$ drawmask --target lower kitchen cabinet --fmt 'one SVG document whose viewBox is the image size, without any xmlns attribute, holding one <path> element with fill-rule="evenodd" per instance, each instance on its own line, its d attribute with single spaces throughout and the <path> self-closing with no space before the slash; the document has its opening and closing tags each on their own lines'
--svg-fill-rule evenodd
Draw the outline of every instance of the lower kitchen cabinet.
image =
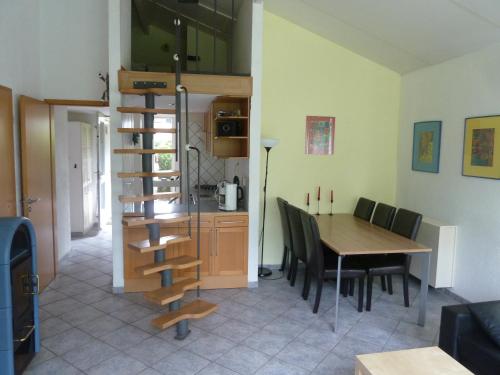
<svg viewBox="0 0 500 375">
<path fill-rule="evenodd" d="M 248 265 L 248 214 L 239 212 L 232 214 L 218 212 L 216 213 L 202 213 L 200 219 L 200 258 L 202 262 L 200 269 L 200 274 L 202 282 L 202 289 L 231 288 L 248 287 L 247 269 Z M 153 254 L 140 254 L 128 248 L 127 243 L 147 238 L 148 233 L 146 228 L 133 228 L 123 227 L 125 292 L 135 292 L 153 290 L 160 286 L 160 280 L 159 275 L 152 275 L 148 277 L 143 277 L 135 272 L 135 268 L 153 261 Z M 197 256 L 197 238 L 196 229 L 193 225 L 191 241 L 178 244 L 168 248 L 166 257 L 172 257 L 182 255 Z M 184 226 L 170 225 L 161 225 L 161 236 L 180 233 L 187 233 L 188 228 Z M 196 277 L 196 267 L 188 270 L 174 272 L 174 278 Z M 196 225 L 196 219 L 192 223 Z"/>
</svg>

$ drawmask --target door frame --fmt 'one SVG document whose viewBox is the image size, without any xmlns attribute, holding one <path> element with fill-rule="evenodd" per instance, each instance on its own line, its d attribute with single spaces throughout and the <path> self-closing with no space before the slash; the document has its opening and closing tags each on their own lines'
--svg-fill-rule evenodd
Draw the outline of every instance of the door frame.
<svg viewBox="0 0 500 375">
<path fill-rule="evenodd" d="M 55 184 L 55 125 L 52 106 L 45 101 L 36 99 L 22 94 L 19 98 L 19 140 L 20 144 L 19 153 L 21 161 L 20 181 L 21 183 L 21 202 L 24 202 L 25 196 L 25 191 L 24 191 L 26 171 L 25 170 L 25 165 L 22 161 L 22 154 L 23 146 L 26 140 L 22 124 L 25 120 L 25 116 L 23 111 L 26 101 L 31 101 L 47 105 L 49 109 L 50 149 L 50 163 L 51 167 L 50 176 L 51 188 L 52 206 L 52 235 L 54 252 L 53 250 L 54 277 L 57 275 L 59 266 L 58 255 L 59 254 L 57 240 L 56 242 L 57 224 L 56 195 Z M 21 203 L 21 210 L 24 217 L 25 205 Z"/>
</svg>

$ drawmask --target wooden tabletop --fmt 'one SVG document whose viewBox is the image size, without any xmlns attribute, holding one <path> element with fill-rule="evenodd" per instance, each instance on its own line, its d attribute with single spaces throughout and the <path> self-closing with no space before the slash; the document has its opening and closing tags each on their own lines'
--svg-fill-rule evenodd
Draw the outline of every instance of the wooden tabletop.
<svg viewBox="0 0 500 375">
<path fill-rule="evenodd" d="M 391 232 L 361 219 L 355 217 L 351 214 L 336 214 L 332 215 L 321 215 L 317 216 L 318 225 L 322 242 L 328 247 L 340 255 L 359 255 L 374 254 L 397 253 L 416 253 L 431 252 L 431 249 L 416 242 Z"/>
<path fill-rule="evenodd" d="M 356 355 L 356 375 L 398 375 L 402 374 L 409 375 L 472 375 L 472 373 L 446 353 L 438 347 L 428 347 L 424 348 L 360 355 Z"/>
</svg>

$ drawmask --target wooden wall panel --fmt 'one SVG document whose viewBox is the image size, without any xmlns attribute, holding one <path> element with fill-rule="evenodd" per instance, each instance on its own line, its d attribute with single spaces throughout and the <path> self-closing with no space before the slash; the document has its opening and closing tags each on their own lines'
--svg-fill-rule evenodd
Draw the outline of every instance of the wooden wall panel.
<svg viewBox="0 0 500 375">
<path fill-rule="evenodd" d="M 0 85 L 0 216 L 16 216 L 16 193 L 14 163 L 14 148 L 13 125 L 13 108 L 12 89 Z"/>
</svg>

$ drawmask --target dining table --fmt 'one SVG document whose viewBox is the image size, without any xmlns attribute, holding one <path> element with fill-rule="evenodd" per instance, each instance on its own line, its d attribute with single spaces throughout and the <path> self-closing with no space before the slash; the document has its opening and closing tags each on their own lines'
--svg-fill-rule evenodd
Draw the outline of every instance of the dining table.
<svg viewBox="0 0 500 375">
<path fill-rule="evenodd" d="M 428 291 L 429 267 L 432 249 L 367 221 L 356 217 L 351 214 L 322 214 L 316 216 L 321 240 L 324 245 L 338 255 L 335 309 L 334 332 L 338 326 L 340 286 L 340 278 L 342 262 L 345 257 L 352 256 L 402 253 L 421 258 L 421 278 L 418 319 L 417 323 L 421 326 L 425 326 L 426 307 Z"/>
</svg>

